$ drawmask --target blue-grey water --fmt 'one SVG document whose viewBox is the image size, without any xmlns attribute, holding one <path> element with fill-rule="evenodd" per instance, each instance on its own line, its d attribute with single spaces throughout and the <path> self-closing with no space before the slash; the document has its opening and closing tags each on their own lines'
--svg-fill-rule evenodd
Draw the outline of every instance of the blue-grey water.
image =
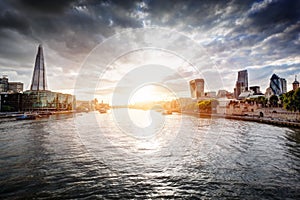
<svg viewBox="0 0 300 200">
<path fill-rule="evenodd" d="M 300 130 L 251 122 L 220 119 L 201 118 L 185 115 L 161 115 L 134 110 L 126 117 L 119 113 L 100 114 L 96 112 L 66 115 L 54 115 L 50 117 L 31 121 L 17 121 L 13 119 L 1 119 L 0 127 L 0 199 L 118 199 L 122 198 L 135 199 L 164 199 L 168 198 L 195 199 L 300 199 Z"/>
</svg>

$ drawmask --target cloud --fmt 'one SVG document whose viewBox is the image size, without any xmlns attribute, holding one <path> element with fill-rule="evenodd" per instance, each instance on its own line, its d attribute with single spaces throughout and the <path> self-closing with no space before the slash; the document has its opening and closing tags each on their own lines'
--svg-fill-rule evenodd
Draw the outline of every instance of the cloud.
<svg viewBox="0 0 300 200">
<path fill-rule="evenodd" d="M 212 80 L 217 70 L 224 82 L 223 88 L 232 90 L 235 82 L 237 70 L 248 68 L 250 77 L 258 77 L 254 81 L 260 84 L 268 81 L 269 73 L 280 72 L 287 68 L 288 85 L 293 80 L 291 73 L 300 73 L 298 58 L 300 47 L 300 2 L 292 0 L 265 0 L 259 1 L 245 0 L 241 1 L 237 0 L 224 1 L 220 0 L 184 0 L 165 1 L 155 0 L 64 0 L 41 1 L 35 0 L 1 0 L 0 5 L 0 72 L 9 71 L 15 79 L 15 74 L 22 75 L 22 80 L 29 84 L 37 45 L 43 42 L 50 84 L 53 89 L 59 89 L 63 84 L 65 89 L 75 86 L 76 76 L 82 64 L 95 47 L 106 42 L 112 37 L 127 38 L 127 40 L 118 41 L 111 47 L 103 49 L 97 56 L 109 58 L 119 46 L 130 51 L 142 44 L 148 47 L 158 45 L 163 49 L 171 49 L 184 59 L 194 61 L 192 64 L 199 68 L 199 72 L 194 72 L 186 67 L 179 74 L 186 78 L 202 75 Z M 160 28 L 169 34 L 159 35 L 154 32 L 147 35 L 140 34 L 130 35 L 125 32 L 143 28 L 147 29 L 150 27 Z M 115 66 L 115 70 L 122 74 L 126 73 L 126 67 L 125 62 L 130 63 L 128 56 L 128 60 Z M 175 82 L 179 78 L 175 72 L 171 74 L 165 74 L 165 81 Z M 56 75 L 60 77 L 62 84 L 54 82 Z M 144 62 L 143 57 L 139 57 L 136 62 Z M 170 57 L 169 61 L 172 65 L 174 60 Z M 180 66 L 174 61 L 174 68 Z M 123 33 L 126 37 L 116 35 Z M 103 70 L 102 62 L 99 70 Z M 117 81 L 114 76 L 111 81 Z M 211 80 L 210 87 L 214 88 Z M 178 36 L 177 32 L 183 35 Z M 92 73 L 88 69 L 87 73 Z"/>
<path fill-rule="evenodd" d="M 299 20 L 300 12 L 300 3 L 299 1 L 289 0 L 265 0 L 263 1 L 258 3 L 254 3 L 249 11 L 250 24 L 253 28 L 253 26 L 259 30 L 259 31 L 263 31 L 263 29 L 279 24 L 285 23 L 292 24 L 290 23 L 295 23 Z"/>
<path fill-rule="evenodd" d="M 20 9 L 24 10 L 27 12 L 36 12 L 41 14 L 50 13 L 56 14 L 64 12 L 67 9 L 71 6 L 71 4 L 77 2 L 73 0 L 62 0 L 64 1 L 58 0 L 45 1 L 35 0 L 12 0 L 12 4 L 16 7 Z"/>
<path fill-rule="evenodd" d="M 11 29 L 15 30 L 24 34 L 30 34 L 30 27 L 29 22 L 20 15 L 17 13 L 13 11 L 8 10 L 6 11 L 2 11 L 4 12 L 0 14 L 0 27 L 3 29 Z"/>
</svg>

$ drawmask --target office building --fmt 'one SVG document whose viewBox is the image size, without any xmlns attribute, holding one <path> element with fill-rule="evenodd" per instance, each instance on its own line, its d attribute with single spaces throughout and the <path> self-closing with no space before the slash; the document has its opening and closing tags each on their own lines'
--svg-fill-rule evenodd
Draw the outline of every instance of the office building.
<svg viewBox="0 0 300 200">
<path fill-rule="evenodd" d="M 247 70 L 243 70 L 238 72 L 238 77 L 236 82 L 236 86 L 234 90 L 235 98 L 238 99 L 239 95 L 243 92 L 248 91 L 248 74 Z"/>
<path fill-rule="evenodd" d="M 282 92 L 283 94 L 287 92 L 287 83 L 286 79 L 282 78 L 280 78 L 282 86 Z"/>
<path fill-rule="evenodd" d="M 0 93 L 19 93 L 23 92 L 23 83 L 19 82 L 9 82 L 9 80 L 7 76 L 5 75 L 1 78 L 0 79 Z"/>
<path fill-rule="evenodd" d="M 8 87 L 8 92 L 13 93 L 19 93 L 23 92 L 23 83 L 19 82 L 9 82 Z"/>
<path fill-rule="evenodd" d="M 253 91 L 253 95 L 258 95 L 262 94 L 260 90 L 260 87 L 258 86 L 252 86 L 249 88 L 251 92 L 252 91 Z"/>
<path fill-rule="evenodd" d="M 191 96 L 193 99 L 197 99 L 204 96 L 204 79 L 195 79 L 190 81 L 190 86 Z"/>
<path fill-rule="evenodd" d="M 76 101 L 75 96 L 68 94 L 64 94 L 56 92 L 48 91 L 49 90 L 40 91 L 28 90 L 23 93 L 23 96 L 22 107 L 24 111 L 56 111 L 67 110 L 71 110 L 75 109 L 75 104 Z"/>
<path fill-rule="evenodd" d="M 32 83 L 30 89 L 30 90 L 34 91 L 45 90 L 47 89 L 46 75 L 45 68 L 44 60 L 43 51 L 42 45 L 39 45 L 38 50 L 36 57 L 34 69 L 32 79 Z"/>
<path fill-rule="evenodd" d="M 5 75 L 2 76 L 4 77 L 0 78 L 0 91 L 1 93 L 9 91 L 8 90 L 8 77 Z"/>
<path fill-rule="evenodd" d="M 39 45 L 38 50 L 36 57 L 31 85 L 30 90 L 25 91 L 23 94 L 22 109 L 25 111 L 52 111 L 71 110 L 75 109 L 76 101 L 75 96 L 68 94 L 64 94 L 47 90 L 47 86 L 45 70 L 44 58 L 43 53 L 43 49 L 41 45 Z"/>
<path fill-rule="evenodd" d="M 278 75 L 274 74 L 273 74 L 270 80 L 270 87 L 274 95 L 278 95 L 276 96 L 283 94 L 287 92 L 287 88 L 286 81 L 284 78 L 280 78 Z"/>
<path fill-rule="evenodd" d="M 225 98 L 226 97 L 227 91 L 225 90 L 218 90 L 218 92 L 217 97 L 220 98 Z"/>
</svg>

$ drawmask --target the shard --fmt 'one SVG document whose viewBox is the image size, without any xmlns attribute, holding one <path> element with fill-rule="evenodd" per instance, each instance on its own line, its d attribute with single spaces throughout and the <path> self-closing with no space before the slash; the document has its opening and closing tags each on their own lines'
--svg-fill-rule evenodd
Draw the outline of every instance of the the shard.
<svg viewBox="0 0 300 200">
<path fill-rule="evenodd" d="M 43 54 L 43 50 L 42 45 L 39 45 L 38 50 L 36 57 L 34 69 L 33 74 L 32 81 L 31 85 L 30 90 L 37 91 L 43 90 L 47 90 L 47 86 L 45 70 L 44 58 Z"/>
</svg>

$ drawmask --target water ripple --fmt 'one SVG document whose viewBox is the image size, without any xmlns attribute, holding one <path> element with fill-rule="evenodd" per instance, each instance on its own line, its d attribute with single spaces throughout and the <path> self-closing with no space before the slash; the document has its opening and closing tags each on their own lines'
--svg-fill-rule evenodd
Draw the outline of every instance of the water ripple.
<svg viewBox="0 0 300 200">
<path fill-rule="evenodd" d="M 281 199 L 286 198 L 295 199 L 299 198 L 300 184 L 300 130 L 285 128 L 256 123 L 221 119 L 199 118 L 190 116 L 172 115 L 165 118 L 164 126 L 153 137 L 141 138 L 132 137 L 116 127 L 110 114 L 87 113 L 73 116 L 63 116 L 33 121 L 18 121 L 8 120 L 0 121 L 0 165 L 0 199 L 117 199 L 121 198 L 138 199 L 170 198 L 191 199 L 199 198 L 210 199 Z"/>
</svg>

